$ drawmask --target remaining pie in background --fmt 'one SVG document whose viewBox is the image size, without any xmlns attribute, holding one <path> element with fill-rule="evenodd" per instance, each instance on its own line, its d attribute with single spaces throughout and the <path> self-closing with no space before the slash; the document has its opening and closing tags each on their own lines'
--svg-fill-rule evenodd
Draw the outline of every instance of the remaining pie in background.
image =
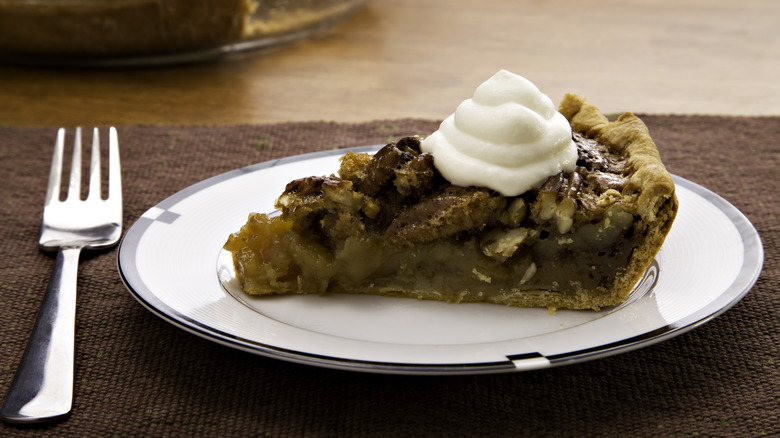
<svg viewBox="0 0 780 438">
<path fill-rule="evenodd" d="M 552 102 L 526 79 L 503 70 L 484 83 L 428 138 L 405 137 L 371 155 L 349 152 L 344 155 L 337 175 L 307 177 L 290 182 L 275 204 L 280 215 L 252 213 L 240 231 L 230 235 L 224 248 L 233 254 L 235 271 L 245 293 L 258 295 L 353 293 L 460 302 L 489 302 L 514 306 L 580 309 L 595 309 L 620 303 L 629 294 L 659 250 L 678 210 L 674 185 L 642 120 L 627 112 L 611 123 L 594 107 L 575 94 L 566 95 L 556 112 Z"/>
<path fill-rule="evenodd" d="M 362 5 L 365 0 L 78 0 L 0 0 L 0 54 L 8 56 L 48 57 L 57 56 L 92 57 L 134 57 L 214 50 L 220 47 L 249 41 L 264 40 L 271 45 L 294 39 L 300 34 L 307 34 L 315 28 L 323 29 L 345 17 Z"/>
</svg>

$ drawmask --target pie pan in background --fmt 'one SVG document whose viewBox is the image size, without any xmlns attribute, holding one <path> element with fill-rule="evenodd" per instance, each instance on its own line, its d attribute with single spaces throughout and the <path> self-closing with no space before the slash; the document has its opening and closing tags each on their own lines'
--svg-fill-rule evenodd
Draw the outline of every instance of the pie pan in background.
<svg viewBox="0 0 780 438">
<path fill-rule="evenodd" d="M 170 64 L 211 59 L 234 53 L 277 46 L 322 32 L 347 18 L 364 4 L 365 0 L 71 0 L 0 0 L 0 60 L 17 63 L 52 65 L 105 66 Z"/>
</svg>

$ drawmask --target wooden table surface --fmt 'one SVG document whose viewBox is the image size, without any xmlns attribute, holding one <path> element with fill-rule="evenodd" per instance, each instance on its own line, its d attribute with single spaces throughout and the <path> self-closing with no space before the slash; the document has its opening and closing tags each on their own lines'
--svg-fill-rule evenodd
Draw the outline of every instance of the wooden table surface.
<svg viewBox="0 0 780 438">
<path fill-rule="evenodd" d="M 353 122 L 400 118 L 443 119 L 483 81 L 502 68 L 527 77 L 556 102 L 568 91 L 580 93 L 608 113 L 629 111 L 661 114 L 780 115 L 780 2 L 765 0 L 592 0 L 528 1 L 506 0 L 372 0 L 358 13 L 323 36 L 307 39 L 275 50 L 231 57 L 219 61 L 177 66 L 105 69 L 66 69 L 0 65 L 0 123 L 17 125 L 168 124 L 237 124 L 319 120 Z"/>
</svg>

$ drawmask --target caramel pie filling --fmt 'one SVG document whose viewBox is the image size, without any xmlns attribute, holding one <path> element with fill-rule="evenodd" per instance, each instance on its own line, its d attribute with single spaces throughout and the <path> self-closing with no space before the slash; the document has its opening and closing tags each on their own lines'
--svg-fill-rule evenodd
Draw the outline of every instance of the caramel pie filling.
<svg viewBox="0 0 780 438">
<path fill-rule="evenodd" d="M 656 234 L 667 232 L 674 214 L 671 208 L 648 224 L 636 207 L 638 194 L 630 188 L 632 170 L 625 150 L 614 149 L 575 131 L 573 137 L 579 153 L 575 172 L 554 174 L 538 188 L 511 198 L 486 188 L 453 186 L 437 172 L 430 154 L 420 152 L 418 138 L 408 137 L 386 146 L 373 155 L 348 152 L 342 159 L 338 175 L 304 178 L 290 182 L 275 204 L 281 215 L 253 213 L 240 231 L 231 235 L 223 248 L 233 253 L 235 267 L 245 292 L 250 294 L 331 293 L 365 293 L 459 302 L 489 302 L 520 306 L 539 306 L 551 308 L 598 308 L 622 302 L 660 246 Z M 636 252 L 653 253 L 639 261 L 631 261 Z M 648 237 L 657 242 L 648 248 Z M 673 196 L 663 202 L 677 203 Z"/>
</svg>

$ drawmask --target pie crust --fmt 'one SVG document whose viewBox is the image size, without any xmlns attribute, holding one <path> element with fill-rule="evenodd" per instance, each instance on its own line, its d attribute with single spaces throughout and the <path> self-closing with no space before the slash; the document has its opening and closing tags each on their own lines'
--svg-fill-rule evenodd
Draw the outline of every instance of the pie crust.
<svg viewBox="0 0 780 438">
<path fill-rule="evenodd" d="M 386 146 L 374 155 L 347 153 L 342 159 L 338 175 L 303 178 L 290 182 L 275 204 L 280 214 L 251 213 L 246 225 L 229 237 L 224 247 L 233 254 L 235 270 L 244 291 L 250 295 L 356 293 L 459 302 L 487 302 L 524 307 L 592 309 L 618 304 L 628 296 L 659 250 L 673 222 L 678 206 L 674 185 L 642 120 L 628 112 L 612 122 L 579 95 L 567 94 L 558 109 L 570 121 L 580 157 L 575 172 L 554 174 L 541 187 L 511 198 L 484 187 L 461 187 L 450 184 L 437 172 L 430 154 L 420 152 L 418 138 L 408 137 Z"/>
</svg>

